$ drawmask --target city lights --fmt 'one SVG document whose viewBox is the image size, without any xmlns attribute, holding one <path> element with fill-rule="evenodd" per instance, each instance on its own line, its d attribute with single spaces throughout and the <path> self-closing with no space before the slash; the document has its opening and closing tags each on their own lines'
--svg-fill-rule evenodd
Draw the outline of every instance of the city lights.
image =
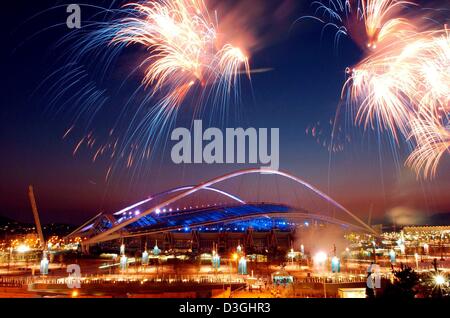
<svg viewBox="0 0 450 318">
<path fill-rule="evenodd" d="M 18 246 L 16 250 L 17 250 L 17 252 L 21 253 L 25 253 L 30 251 L 31 250 L 30 247 L 24 244 L 22 244 Z"/>
<path fill-rule="evenodd" d="M 314 263 L 320 266 L 321 265 L 322 265 L 327 261 L 327 257 L 328 258 L 326 253 L 322 251 L 318 251 L 314 256 Z"/>
<path fill-rule="evenodd" d="M 238 273 L 242 275 L 247 275 L 247 261 L 245 257 L 243 256 L 242 256 L 239 261 L 238 266 Z"/>
<path fill-rule="evenodd" d="M 434 281 L 436 285 L 441 286 L 445 284 L 446 282 L 446 280 L 444 276 L 439 274 L 434 277 Z"/>
<path fill-rule="evenodd" d="M 149 255 L 147 251 L 148 250 L 144 250 L 144 252 L 142 254 L 141 264 L 144 265 L 144 266 L 149 264 Z"/>
<path fill-rule="evenodd" d="M 137 315 L 155 314 L 157 308 L 172 318 L 174 311 L 209 317 L 266 309 L 280 318 L 308 314 L 296 298 L 319 298 L 324 306 L 332 298 L 366 298 L 370 304 L 392 299 L 401 315 L 379 306 L 378 315 L 406 316 L 413 299 L 450 298 L 450 188 L 448 166 L 450 158 L 450 34 L 448 5 L 450 1 L 400 0 L 234 0 L 189 0 L 89 1 L 66 6 L 65 1 L 8 1 L 5 27 L 4 56 L 4 111 L 0 117 L 3 174 L 0 219 L 0 298 L 32 298 L 53 303 L 50 299 L 103 298 L 148 298 L 149 305 L 123 306 L 113 301 L 110 306 L 98 305 L 105 317 L 107 309 L 141 309 Z M 377 310 L 356 307 L 340 314 L 364 316 Z M 294 303 L 294 311 L 278 312 L 288 306 L 272 306 L 280 297 Z M 62 317 L 72 307 L 91 313 L 81 305 L 49 310 Z M 162 298 L 178 298 L 183 306 L 173 305 Z"/>
<path fill-rule="evenodd" d="M 331 261 L 332 271 L 334 273 L 339 273 L 341 270 L 340 259 L 338 257 L 334 256 Z"/>
</svg>

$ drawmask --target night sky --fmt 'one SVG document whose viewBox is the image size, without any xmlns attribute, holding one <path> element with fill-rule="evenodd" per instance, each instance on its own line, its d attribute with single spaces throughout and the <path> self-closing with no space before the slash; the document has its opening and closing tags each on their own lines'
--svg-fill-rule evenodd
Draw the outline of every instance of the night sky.
<svg viewBox="0 0 450 318">
<path fill-rule="evenodd" d="M 343 128 L 352 138 L 343 151 L 330 155 L 327 149 L 318 144 L 314 138 L 306 134 L 305 130 L 318 122 L 324 128 L 334 115 L 339 102 L 346 67 L 356 64 L 364 53 L 348 38 L 342 38 L 338 46 L 334 46 L 334 31 L 330 29 L 323 33 L 322 25 L 311 20 L 293 24 L 298 17 L 313 13 L 308 1 L 287 1 L 284 8 L 289 11 L 278 24 L 266 25 L 264 40 L 252 53 L 250 62 L 253 69 L 271 68 L 268 72 L 252 74 L 252 83 L 242 80 L 242 101 L 239 108 L 233 108 L 234 116 L 226 119 L 226 127 L 253 127 L 280 128 L 280 169 L 302 178 L 328 194 L 357 214 L 365 218 L 371 206 L 377 218 L 381 218 L 398 208 L 422 215 L 450 212 L 450 158 L 444 156 L 435 180 L 420 183 L 411 171 L 403 167 L 407 146 L 402 143 L 393 154 L 388 139 L 384 136 L 379 147 L 375 132 L 366 132 L 347 123 Z M 63 140 L 62 136 L 73 123 L 73 114 L 69 111 L 46 111 L 46 91 L 38 86 L 56 68 L 61 66 L 61 50 L 54 49 L 55 43 L 70 30 L 63 26 L 46 29 L 51 26 L 65 22 L 67 15 L 62 1 L 20 1 L 4 4 L 2 22 L 6 24 L 2 29 L 2 98 L 0 122 L 0 215 L 20 220 L 30 221 L 32 215 L 27 196 L 27 185 L 33 184 L 43 222 L 57 221 L 77 224 L 101 211 L 112 212 L 156 192 L 186 184 L 193 184 L 247 166 L 241 165 L 174 165 L 164 150 L 152 160 L 144 163 L 135 175 L 125 168 L 118 170 L 109 182 L 105 182 L 105 175 L 110 162 L 103 160 L 93 163 L 87 150 L 72 154 L 79 137 L 76 132 Z M 123 104 L 139 81 L 139 77 L 131 77 L 120 91 L 116 89 L 129 72 L 130 62 L 141 51 L 131 48 L 118 61 L 101 84 L 111 97 L 108 111 L 98 119 L 99 124 L 112 122 Z M 82 9 L 83 16 L 90 16 L 98 11 L 90 8 Z M 181 117 L 179 125 L 189 125 L 190 119 Z M 261 13 L 260 19 L 269 20 L 267 11 Z M 55 7 L 31 19 L 34 14 Z M 82 128 L 84 123 L 81 119 L 77 124 Z M 105 7 L 106 1 L 97 3 Z"/>
</svg>

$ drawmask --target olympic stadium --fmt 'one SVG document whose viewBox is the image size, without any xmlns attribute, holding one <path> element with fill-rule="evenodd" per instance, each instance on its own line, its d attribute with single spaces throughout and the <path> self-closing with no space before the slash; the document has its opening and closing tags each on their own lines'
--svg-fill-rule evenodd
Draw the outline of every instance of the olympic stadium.
<svg viewBox="0 0 450 318">
<path fill-rule="evenodd" d="M 258 253 L 268 253 L 272 251 L 289 249 L 293 241 L 304 233 L 319 228 L 325 229 L 330 225 L 338 227 L 344 231 L 378 234 L 373 228 L 353 213 L 324 193 L 305 181 L 288 173 L 270 169 L 246 169 L 224 175 L 199 184 L 179 187 L 151 196 L 114 213 L 100 213 L 83 224 L 65 238 L 69 239 L 77 237 L 81 238 L 83 253 L 95 251 L 117 251 L 120 245 L 125 242 L 128 250 L 142 251 L 146 246 L 158 246 L 165 251 L 180 251 L 194 253 L 210 252 L 214 245 L 221 251 L 230 251 L 240 244 L 247 251 Z M 264 196 L 257 191 L 252 196 L 246 195 L 242 189 L 232 184 L 227 187 L 225 183 L 236 182 L 245 177 L 257 178 L 258 182 L 253 182 L 251 187 L 246 185 L 245 189 L 277 184 L 272 178 L 290 183 L 283 190 L 270 188 L 268 192 L 282 194 L 293 189 L 301 191 L 296 202 L 280 195 L 275 199 L 269 195 Z"/>
</svg>

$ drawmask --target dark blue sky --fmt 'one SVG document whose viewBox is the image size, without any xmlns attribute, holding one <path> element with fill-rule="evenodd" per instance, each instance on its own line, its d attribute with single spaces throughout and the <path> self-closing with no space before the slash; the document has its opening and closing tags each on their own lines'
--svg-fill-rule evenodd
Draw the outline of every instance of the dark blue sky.
<svg viewBox="0 0 450 318">
<path fill-rule="evenodd" d="M 334 32 L 330 29 L 322 35 L 322 25 L 313 21 L 305 21 L 292 25 L 296 18 L 312 12 L 307 1 L 300 1 L 282 24 L 269 26 L 273 36 L 251 56 L 252 69 L 272 68 L 272 71 L 252 75 L 252 86 L 244 81 L 242 87 L 242 102 L 239 108 L 239 120 L 226 120 L 227 127 L 280 127 L 280 168 L 310 182 L 362 216 L 366 216 L 371 205 L 379 217 L 395 208 L 404 207 L 427 215 L 450 210 L 450 164 L 448 158 L 443 160 L 436 180 L 424 183 L 415 180 L 415 176 L 402 165 L 406 148 L 402 146 L 397 150 L 400 162 L 397 166 L 385 139 L 380 151 L 374 132 L 366 133 L 350 126 L 345 131 L 352 136 L 352 143 L 346 144 L 343 152 L 332 154 L 331 159 L 328 151 L 304 132 L 307 128 L 320 121 L 322 128 L 333 117 L 339 102 L 342 85 L 345 79 L 345 68 L 356 63 L 363 54 L 350 39 L 342 39 L 338 47 L 334 46 Z M 2 102 L 0 124 L 1 166 L 0 201 L 0 214 L 15 218 L 29 220 L 31 216 L 27 195 L 27 185 L 33 183 L 43 219 L 76 223 L 100 211 L 118 209 L 152 193 L 183 184 L 192 184 L 243 167 L 238 165 L 199 165 L 175 166 L 167 155 L 162 154 L 151 162 L 146 162 L 138 177 L 131 177 L 131 173 L 125 169 L 119 172 L 106 184 L 104 179 L 109 162 L 102 160 L 92 164 L 92 153 L 85 151 L 72 155 L 78 136 L 62 139 L 64 132 L 72 125 L 73 117 L 70 111 L 44 112 L 47 101 L 44 90 L 35 90 L 46 76 L 61 65 L 57 58 L 65 53 L 54 49 L 54 44 L 69 31 L 65 26 L 44 31 L 48 27 L 65 21 L 67 15 L 61 1 L 16 1 L 4 8 L 2 56 Z M 105 117 L 98 120 L 99 125 L 112 123 L 122 102 L 131 94 L 133 85 L 139 85 L 139 78 L 130 78 L 124 89 L 116 93 L 128 65 L 125 60 L 134 56 L 131 49 L 125 58 L 120 59 L 103 83 L 113 101 Z M 83 10 L 83 17 L 96 13 L 91 9 Z M 31 16 L 53 7 L 54 8 L 28 21 Z"/>
</svg>

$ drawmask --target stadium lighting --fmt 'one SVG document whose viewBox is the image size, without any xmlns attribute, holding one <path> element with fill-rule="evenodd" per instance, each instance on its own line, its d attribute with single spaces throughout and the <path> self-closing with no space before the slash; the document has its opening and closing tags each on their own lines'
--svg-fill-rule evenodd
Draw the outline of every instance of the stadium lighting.
<svg viewBox="0 0 450 318">
<path fill-rule="evenodd" d="M 25 253 L 30 251 L 30 247 L 24 244 L 22 244 L 17 247 L 17 252 L 21 253 Z"/>
<path fill-rule="evenodd" d="M 445 277 L 439 274 L 435 276 L 434 279 L 435 284 L 439 286 L 440 286 L 446 283 Z"/>
<path fill-rule="evenodd" d="M 314 263 L 318 264 L 322 264 L 326 262 L 327 258 L 327 254 L 325 252 L 321 251 L 320 251 L 316 253 L 313 259 L 314 259 Z"/>
</svg>

